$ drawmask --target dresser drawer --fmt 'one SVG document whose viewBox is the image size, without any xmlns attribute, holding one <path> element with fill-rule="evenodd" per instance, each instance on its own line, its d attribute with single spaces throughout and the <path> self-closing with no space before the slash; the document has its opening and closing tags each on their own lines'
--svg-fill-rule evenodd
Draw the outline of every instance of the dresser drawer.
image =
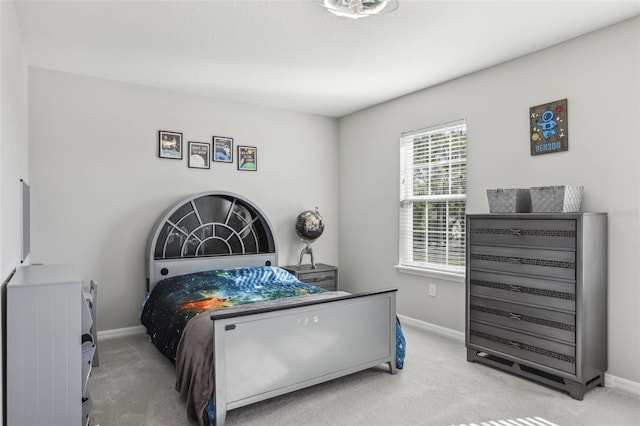
<svg viewBox="0 0 640 426">
<path fill-rule="evenodd" d="M 469 280 L 469 290 L 471 295 L 496 298 L 559 309 L 575 312 L 576 301 L 575 282 L 571 281 L 557 281 L 487 272 L 473 271 Z"/>
<path fill-rule="evenodd" d="M 549 220 L 493 219 L 472 219 L 469 228 L 469 236 L 471 244 L 524 245 L 531 247 L 548 247 L 570 249 L 576 249 L 576 220 Z"/>
<path fill-rule="evenodd" d="M 475 321 L 483 321 L 532 333 L 545 337 L 563 340 L 575 344 L 575 315 L 571 314 L 534 307 L 472 296 L 470 300 L 470 320 Z"/>
<path fill-rule="evenodd" d="M 525 360 L 560 370 L 572 374 L 576 374 L 576 359 L 575 346 L 552 341 L 497 327 L 470 321 L 469 342 L 475 345 Z"/>
<path fill-rule="evenodd" d="M 549 250 L 471 245 L 470 250 L 470 269 L 480 269 L 519 274 L 535 275 L 553 278 L 575 280 L 575 251 L 559 251 Z"/>
</svg>

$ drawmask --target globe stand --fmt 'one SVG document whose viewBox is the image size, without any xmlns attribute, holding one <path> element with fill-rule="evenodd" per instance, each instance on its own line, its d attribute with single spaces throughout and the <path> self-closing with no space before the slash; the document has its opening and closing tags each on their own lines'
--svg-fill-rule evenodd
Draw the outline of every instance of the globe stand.
<svg viewBox="0 0 640 426">
<path fill-rule="evenodd" d="M 312 270 L 317 268 L 314 261 L 313 253 L 312 248 L 310 244 L 307 244 L 301 251 L 300 255 L 299 262 L 296 266 L 300 267 L 302 263 L 303 257 L 305 254 L 309 254 L 311 258 L 311 266 Z"/>
</svg>

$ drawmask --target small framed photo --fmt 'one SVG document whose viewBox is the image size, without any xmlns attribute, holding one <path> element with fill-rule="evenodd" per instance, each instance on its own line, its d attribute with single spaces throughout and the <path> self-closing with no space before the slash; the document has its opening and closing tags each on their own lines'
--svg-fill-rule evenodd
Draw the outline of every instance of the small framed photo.
<svg viewBox="0 0 640 426">
<path fill-rule="evenodd" d="M 178 132 L 163 131 L 159 131 L 159 141 L 158 139 L 159 156 L 160 158 L 177 159 L 182 160 L 182 144 L 183 134 Z"/>
<path fill-rule="evenodd" d="M 211 145 L 209 143 L 201 142 L 191 142 L 191 140 L 188 144 L 189 155 L 188 160 L 188 168 L 210 169 L 210 149 Z"/>
<path fill-rule="evenodd" d="M 257 171 L 257 151 L 256 147 L 252 146 L 238 146 L 238 170 L 251 171 Z"/>
<path fill-rule="evenodd" d="M 214 162 L 218 162 L 233 163 L 233 138 L 216 136 L 213 136 L 213 156 L 212 158 Z"/>
</svg>

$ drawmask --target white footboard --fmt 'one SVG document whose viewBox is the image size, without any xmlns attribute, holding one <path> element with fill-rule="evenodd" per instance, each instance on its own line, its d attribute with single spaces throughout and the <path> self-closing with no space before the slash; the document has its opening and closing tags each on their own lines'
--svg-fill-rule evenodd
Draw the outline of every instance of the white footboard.
<svg viewBox="0 0 640 426">
<path fill-rule="evenodd" d="M 388 363 L 392 374 L 396 372 L 395 358 L 396 354 L 396 289 L 377 292 L 345 296 L 313 303 L 299 303 L 252 314 L 215 312 L 212 317 L 214 324 L 214 393 L 216 413 L 215 425 L 224 425 L 226 411 L 313 385 L 375 366 L 384 363 Z"/>
</svg>

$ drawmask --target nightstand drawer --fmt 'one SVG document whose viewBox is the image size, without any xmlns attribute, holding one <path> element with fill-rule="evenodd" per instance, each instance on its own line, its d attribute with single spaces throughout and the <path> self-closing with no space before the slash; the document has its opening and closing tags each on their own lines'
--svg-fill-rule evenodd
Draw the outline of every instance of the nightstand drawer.
<svg viewBox="0 0 640 426">
<path fill-rule="evenodd" d="M 530 220 L 508 219 L 492 219 L 473 219 L 470 224 L 470 244 L 487 244 L 524 245 L 531 247 L 547 247 L 571 249 L 576 249 L 576 220 Z"/>
<path fill-rule="evenodd" d="M 576 268 L 574 251 L 558 251 L 550 250 L 470 245 L 470 263 L 471 269 L 490 270 L 501 272 L 542 276 L 545 277 L 575 280 L 575 272 Z"/>
<path fill-rule="evenodd" d="M 335 271 L 325 271 L 321 272 L 306 272 L 298 274 L 298 279 L 302 281 L 316 286 L 323 287 L 335 287 L 336 277 Z"/>
<path fill-rule="evenodd" d="M 297 279 L 308 284 L 323 288 L 330 291 L 336 291 L 338 286 L 337 273 L 337 268 L 334 266 L 322 264 L 316 264 L 317 268 L 311 268 L 311 265 L 307 265 L 295 266 L 293 265 L 281 267 L 295 275 Z"/>
<path fill-rule="evenodd" d="M 571 314 L 501 301 L 471 296 L 470 301 L 470 320 L 475 321 L 481 321 L 512 328 L 554 339 L 560 339 L 575 344 L 575 315 Z"/>
</svg>

